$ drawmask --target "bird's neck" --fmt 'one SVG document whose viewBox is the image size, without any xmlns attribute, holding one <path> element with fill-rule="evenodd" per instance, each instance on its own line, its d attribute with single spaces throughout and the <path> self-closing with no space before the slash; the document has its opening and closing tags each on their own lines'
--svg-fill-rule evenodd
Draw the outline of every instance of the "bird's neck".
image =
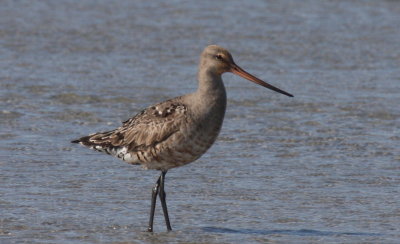
<svg viewBox="0 0 400 244">
<path fill-rule="evenodd" d="M 223 116 L 225 112 L 226 106 L 226 93 L 224 85 L 222 80 L 221 75 L 217 75 L 212 72 L 208 71 L 204 69 L 200 69 L 200 71 L 198 74 L 198 79 L 199 83 L 197 91 L 193 95 L 194 101 L 194 109 L 198 110 L 200 114 L 208 114 L 213 116 L 217 114 L 222 123 Z"/>
<path fill-rule="evenodd" d="M 199 73 L 198 74 L 198 88 L 197 93 L 205 98 L 206 97 L 226 97 L 226 93 L 224 85 L 220 74 L 216 74 L 213 70 L 209 69 L 200 69 Z"/>
</svg>

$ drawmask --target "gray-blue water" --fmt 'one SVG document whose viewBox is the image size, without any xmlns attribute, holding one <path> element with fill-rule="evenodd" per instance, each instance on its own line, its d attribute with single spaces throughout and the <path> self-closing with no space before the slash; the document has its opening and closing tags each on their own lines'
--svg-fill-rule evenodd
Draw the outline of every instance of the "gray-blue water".
<svg viewBox="0 0 400 244">
<path fill-rule="evenodd" d="M 317 0 L 253 1 L 10 1 L 0 2 L 0 243 L 338 243 L 398 243 L 400 238 L 400 1 L 321 1 Z M 231 50 L 237 64 L 259 77 L 295 95 L 289 98 L 257 86 L 231 74 L 223 75 L 228 93 L 228 110 L 218 142 L 196 163 L 167 172 L 166 189 L 173 232 L 167 233 L 159 204 L 156 209 L 155 234 L 145 232 L 149 214 L 151 189 L 158 176 L 157 171 L 146 171 L 113 158 L 69 143 L 71 139 L 94 132 L 113 129 L 148 105 L 195 90 L 198 55 L 207 44 L 218 44 Z"/>
</svg>

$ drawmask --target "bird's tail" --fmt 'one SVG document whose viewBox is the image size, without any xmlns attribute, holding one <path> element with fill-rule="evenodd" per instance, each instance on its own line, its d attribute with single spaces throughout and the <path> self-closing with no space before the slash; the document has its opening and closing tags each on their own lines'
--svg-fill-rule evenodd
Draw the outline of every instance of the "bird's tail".
<svg viewBox="0 0 400 244">
<path fill-rule="evenodd" d="M 80 144 L 94 150 L 107 153 L 108 154 L 115 154 L 116 151 L 118 151 L 119 147 L 118 145 L 113 145 L 112 140 L 113 139 L 109 136 L 111 135 L 113 131 L 108 131 L 110 132 L 97 133 L 82 137 L 78 139 L 70 141 L 72 142 L 70 143 L 75 143 Z"/>
<path fill-rule="evenodd" d="M 94 136 L 96 135 L 94 133 L 93 135 L 85 136 L 75 140 L 72 140 L 71 143 L 75 143 L 80 144 L 86 146 L 90 146 L 96 143 L 93 143 L 90 139 Z"/>
</svg>

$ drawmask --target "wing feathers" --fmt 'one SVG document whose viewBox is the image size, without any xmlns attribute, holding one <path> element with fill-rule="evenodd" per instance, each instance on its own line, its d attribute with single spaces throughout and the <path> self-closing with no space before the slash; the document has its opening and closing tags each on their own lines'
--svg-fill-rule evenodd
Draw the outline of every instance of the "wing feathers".
<svg viewBox="0 0 400 244">
<path fill-rule="evenodd" d="M 117 154 L 124 148 L 131 153 L 150 149 L 154 147 L 159 143 L 166 141 L 174 134 L 179 132 L 182 124 L 186 122 L 187 108 L 183 103 L 179 102 L 179 98 L 177 98 L 150 107 L 144 110 L 132 118 L 124 122 L 122 126 L 114 130 L 95 134 L 83 137 L 77 140 L 73 140 L 72 143 L 79 143 L 99 151 L 104 151 L 113 155 Z"/>
</svg>

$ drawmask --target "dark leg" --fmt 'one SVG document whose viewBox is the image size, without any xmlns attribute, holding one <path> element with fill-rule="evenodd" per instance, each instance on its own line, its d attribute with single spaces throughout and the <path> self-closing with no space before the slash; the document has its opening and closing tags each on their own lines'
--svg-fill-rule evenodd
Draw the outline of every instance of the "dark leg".
<svg viewBox="0 0 400 244">
<path fill-rule="evenodd" d="M 165 174 L 166 176 L 167 171 L 162 171 L 161 175 L 160 176 L 160 186 L 159 195 L 163 211 L 166 224 L 168 232 L 169 231 L 173 230 L 172 229 L 171 227 L 169 218 L 168 213 L 166 201 L 166 194 L 164 190 Z"/>
<path fill-rule="evenodd" d="M 158 180 L 152 190 L 151 208 L 150 212 L 150 216 L 148 228 L 148 232 L 152 232 L 153 230 L 153 224 L 155 208 L 156 204 L 157 194 L 159 193 L 159 189 L 160 185 L 161 175 L 158 179 Z"/>
</svg>

